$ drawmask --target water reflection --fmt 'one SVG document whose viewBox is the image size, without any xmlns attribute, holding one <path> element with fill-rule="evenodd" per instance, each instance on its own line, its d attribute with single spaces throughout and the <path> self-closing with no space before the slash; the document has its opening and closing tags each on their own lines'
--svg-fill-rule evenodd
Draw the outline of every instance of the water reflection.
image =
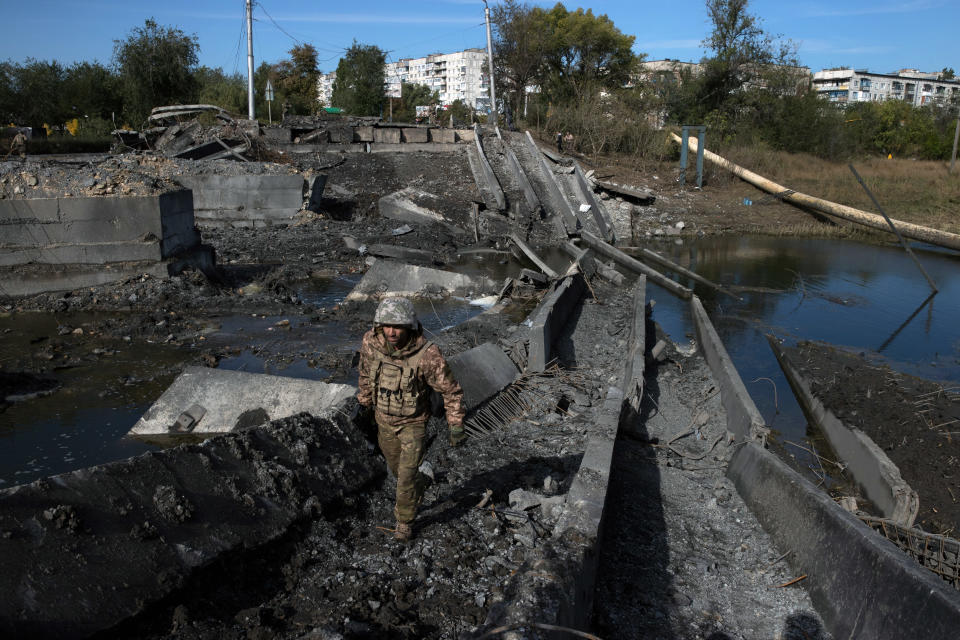
<svg viewBox="0 0 960 640">
<path fill-rule="evenodd" d="M 764 419 L 786 439 L 803 439 L 807 434 L 807 424 L 763 336 L 766 332 L 790 339 L 819 340 L 869 353 L 881 352 L 893 368 L 910 374 L 943 381 L 960 381 L 960 337 L 956 318 L 960 316 L 960 281 L 954 277 L 960 261 L 956 255 L 914 246 L 914 251 L 941 290 L 933 299 L 924 276 L 900 247 L 869 245 L 840 240 L 773 237 L 723 237 L 702 239 L 680 245 L 656 245 L 653 249 L 719 284 L 744 286 L 739 301 L 693 282 L 678 281 L 695 288 Z M 686 342 L 693 331 L 686 304 L 653 284 L 648 284 L 648 295 L 658 299 L 654 317 L 677 342 Z M 778 391 L 779 413 L 769 384 L 763 378 L 773 379 Z"/>
</svg>

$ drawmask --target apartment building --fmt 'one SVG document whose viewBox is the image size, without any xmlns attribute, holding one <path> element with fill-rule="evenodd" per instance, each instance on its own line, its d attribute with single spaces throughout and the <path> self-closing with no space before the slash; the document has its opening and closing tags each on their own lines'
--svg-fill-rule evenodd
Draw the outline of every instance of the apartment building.
<svg viewBox="0 0 960 640">
<path fill-rule="evenodd" d="M 404 58 L 386 65 L 386 95 L 395 98 L 401 97 L 401 83 L 421 84 L 439 93 L 441 104 L 448 105 L 459 99 L 469 106 L 483 112 L 489 111 L 489 76 L 487 70 L 487 54 L 485 49 L 475 48 L 446 54 L 433 54 L 419 58 Z"/>
<path fill-rule="evenodd" d="M 813 76 L 813 88 L 822 97 L 834 102 L 845 103 L 896 100 L 901 100 L 916 106 L 924 106 L 932 104 L 942 105 L 960 101 L 960 80 L 942 80 L 939 73 L 927 73 L 912 69 L 903 69 L 897 72 L 888 74 L 872 73 L 865 70 L 843 69 L 833 69 L 816 72 Z"/>
<path fill-rule="evenodd" d="M 318 100 L 322 106 L 327 107 L 333 106 L 332 103 L 332 91 L 333 84 L 336 78 L 336 72 L 335 71 L 324 74 L 320 74 L 317 83 Z"/>
</svg>

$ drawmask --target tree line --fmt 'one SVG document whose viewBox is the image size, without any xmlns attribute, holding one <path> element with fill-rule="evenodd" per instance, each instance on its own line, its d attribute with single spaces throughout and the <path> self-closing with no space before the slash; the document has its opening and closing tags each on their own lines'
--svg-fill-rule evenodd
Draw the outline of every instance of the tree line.
<svg viewBox="0 0 960 640">
<path fill-rule="evenodd" d="M 607 16 L 580 9 L 569 11 L 560 2 L 549 10 L 513 0 L 507 0 L 493 9 L 498 94 L 506 110 L 518 120 L 547 132 L 572 132 L 579 150 L 585 153 L 618 152 L 659 157 L 674 150 L 661 131 L 664 125 L 706 124 L 711 146 L 760 145 L 779 150 L 811 153 L 831 160 L 878 153 L 940 160 L 949 156 L 959 105 L 915 107 L 901 101 L 838 104 L 821 99 L 811 87 L 809 70 L 800 66 L 795 43 L 764 31 L 761 18 L 751 13 L 748 0 L 705 0 L 705 11 L 713 28 L 702 44 L 709 52 L 695 69 L 648 72 L 641 65 L 646 56 L 632 52 L 634 37 L 622 33 Z M 951 69 L 944 69 L 945 77 L 952 77 Z"/>
<path fill-rule="evenodd" d="M 55 61 L 27 60 L 21 63 L 10 61 L 0 62 L 0 122 L 40 128 L 45 124 L 53 128 L 77 118 L 83 132 L 94 135 L 106 135 L 117 127 L 138 128 L 144 126 L 151 109 L 161 105 L 199 103 L 217 105 L 234 114 L 247 113 L 247 80 L 245 75 L 199 65 L 199 43 L 197 37 L 147 18 L 143 26 L 134 28 L 124 39 L 114 41 L 113 54 L 109 66 L 98 62 L 80 62 L 67 66 Z M 318 71 L 316 50 L 310 43 L 292 47 L 289 58 L 276 63 L 261 62 L 254 75 L 256 113 L 265 115 L 268 111 L 264 91 L 268 77 L 275 89 L 273 109 L 279 117 L 285 103 L 292 113 L 314 114 L 319 107 L 316 98 Z"/>
<path fill-rule="evenodd" d="M 623 34 L 606 15 L 596 15 L 589 9 L 568 10 L 561 2 L 548 9 L 508 0 L 493 7 L 496 84 L 503 124 L 573 133 L 578 150 L 591 154 L 618 152 L 657 157 L 673 152 L 662 131 L 663 125 L 706 124 L 711 145 L 757 145 L 839 159 L 869 152 L 934 159 L 949 156 L 958 105 L 917 107 L 896 100 L 845 105 L 824 101 L 811 89 L 808 70 L 799 66 L 794 43 L 764 31 L 761 19 L 750 12 L 749 0 L 705 0 L 705 10 L 713 28 L 702 44 L 710 53 L 699 62 L 698 70 L 647 72 L 640 66 L 646 56 L 633 52 L 634 36 Z M 55 61 L 0 62 L 0 122 L 31 126 L 58 125 L 76 118 L 83 130 L 104 135 L 116 127 L 141 128 L 155 105 L 208 102 L 240 115 L 247 112 L 247 85 L 244 75 L 198 65 L 198 38 L 149 19 L 115 43 L 110 64 L 79 62 L 67 67 Z M 380 47 L 354 42 L 339 61 L 331 102 L 351 115 L 392 116 L 395 121 L 414 121 L 417 106 L 439 105 L 439 95 L 425 86 L 403 83 L 400 100 L 384 95 L 386 53 Z M 288 58 L 276 63 L 261 63 L 254 74 L 256 113 L 262 118 L 267 111 L 263 90 L 269 78 L 275 90 L 273 113 L 315 114 L 323 107 L 317 99 L 317 50 L 308 43 L 291 48 Z M 471 107 L 459 102 L 452 106 L 456 121 L 469 121 L 473 115 Z"/>
</svg>

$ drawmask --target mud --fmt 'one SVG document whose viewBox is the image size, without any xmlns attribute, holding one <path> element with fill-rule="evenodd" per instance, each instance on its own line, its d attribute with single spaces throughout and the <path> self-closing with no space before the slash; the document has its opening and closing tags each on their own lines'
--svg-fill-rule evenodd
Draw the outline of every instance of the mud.
<svg viewBox="0 0 960 640">
<path fill-rule="evenodd" d="M 920 507 L 915 526 L 927 532 L 957 537 L 960 526 L 960 439 L 960 397 L 952 386 L 896 372 L 883 362 L 861 353 L 854 353 L 821 343 L 803 342 L 787 350 L 791 361 L 810 382 L 814 395 L 845 424 L 860 429 L 882 448 L 898 468 L 905 481 L 920 495 Z M 869 502 L 858 496 L 860 505 L 869 509 Z"/>
</svg>

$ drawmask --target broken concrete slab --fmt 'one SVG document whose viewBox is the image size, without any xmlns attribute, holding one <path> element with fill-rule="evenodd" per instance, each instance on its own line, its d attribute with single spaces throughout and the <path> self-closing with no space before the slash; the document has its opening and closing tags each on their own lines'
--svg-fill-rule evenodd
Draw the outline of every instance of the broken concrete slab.
<svg viewBox="0 0 960 640">
<path fill-rule="evenodd" d="M 172 155 L 173 157 L 194 160 L 214 160 L 228 158 L 232 158 L 243 161 L 248 161 L 242 154 L 249 149 L 249 143 L 244 140 L 223 140 L 215 138 L 211 141 L 202 143 Z"/>
<path fill-rule="evenodd" d="M 536 161 L 543 178 L 542 182 L 547 186 L 547 207 L 550 212 L 559 215 L 568 234 L 576 232 L 579 226 L 579 222 L 575 213 L 571 208 L 569 203 L 562 192 L 556 178 L 530 133 L 526 130 L 525 139 L 527 144 Z"/>
<path fill-rule="evenodd" d="M 296 214 L 303 205 L 305 182 L 303 176 L 296 174 L 253 174 L 234 176 L 203 174 L 199 175 L 182 175 L 177 178 L 179 182 L 193 191 L 193 205 L 197 224 L 203 227 L 260 227 L 291 224 Z"/>
<path fill-rule="evenodd" d="M 213 437 L 200 444 L 184 445 L 109 464 L 83 469 L 0 491 L 0 590 L 0 635 L 9 638 L 85 638 L 118 625 L 182 587 L 198 571 L 229 555 L 231 562 L 245 562 L 263 545 L 284 535 L 294 523 L 383 479 L 382 462 L 370 454 L 366 440 L 346 416 L 334 415 L 327 419 L 299 416 L 263 427 Z"/>
<path fill-rule="evenodd" d="M 553 291 L 545 297 L 530 316 L 529 353 L 526 370 L 532 372 L 543 372 L 552 358 L 552 349 L 554 341 L 562 331 L 571 312 L 579 304 L 585 288 L 585 281 L 581 273 L 576 273 L 561 280 Z"/>
<path fill-rule="evenodd" d="M 654 203 L 656 196 L 649 190 L 603 181 L 596 181 L 597 186 L 605 190 L 630 199 L 639 204 L 645 205 Z"/>
<path fill-rule="evenodd" d="M 843 422 L 816 397 L 809 381 L 800 372 L 772 335 L 767 335 L 767 339 L 795 395 L 810 423 L 817 426 L 827 438 L 831 446 L 846 466 L 846 470 L 863 489 L 866 496 L 877 508 L 882 516 L 904 527 L 912 527 L 919 510 L 919 496 L 903 478 L 898 467 L 880 447 L 864 432 Z"/>
<path fill-rule="evenodd" d="M 446 359 L 456 379 L 460 382 L 464 392 L 464 403 L 466 411 L 471 411 L 512 383 L 519 376 L 519 370 L 509 357 L 497 346 L 491 343 L 484 343 Z"/>
<path fill-rule="evenodd" d="M 380 215 L 398 221 L 416 224 L 435 224 L 440 225 L 454 232 L 462 233 L 463 231 L 435 209 L 440 207 L 441 203 L 439 196 L 411 187 L 407 187 L 401 190 L 380 198 L 378 204 Z"/>
<path fill-rule="evenodd" d="M 515 234 L 510 234 L 511 241 L 545 274 L 551 279 L 555 279 L 560 276 L 544 261 L 521 239 Z"/>
<path fill-rule="evenodd" d="M 644 376 L 645 364 L 646 336 L 646 276 L 640 275 L 634 288 L 632 318 L 628 340 L 623 379 L 621 386 L 625 400 L 635 412 L 639 413 L 643 394 L 645 380 Z"/>
<path fill-rule="evenodd" d="M 350 385 L 324 383 L 312 380 L 190 366 L 181 374 L 130 430 L 129 435 L 154 435 L 171 433 L 181 416 L 195 406 L 202 408 L 205 413 L 190 426 L 191 433 L 220 433 L 288 417 L 303 412 L 317 416 L 328 415 L 337 404 L 355 394 L 356 389 Z"/>
<path fill-rule="evenodd" d="M 523 195 L 529 212 L 537 211 L 540 207 L 540 202 L 532 185 L 519 159 L 514 151 L 504 139 L 498 126 L 495 131 L 502 144 L 508 160 L 508 165 L 515 177 Z"/>
<path fill-rule="evenodd" d="M 591 183 L 586 177 L 579 163 L 574 162 L 572 181 L 575 189 L 583 202 L 589 206 L 593 214 L 594 221 L 598 228 L 601 236 L 609 243 L 615 243 L 615 237 L 609 215 L 601 200 L 597 198 L 593 191 Z"/>
<path fill-rule="evenodd" d="M 431 251 L 381 244 L 372 244 L 367 247 L 367 252 L 372 255 L 380 257 L 390 258 L 400 260 L 415 260 L 428 262 L 432 262 L 435 254 Z"/>
<path fill-rule="evenodd" d="M 482 138 L 478 125 L 474 124 L 474 139 L 477 153 L 475 157 L 471 155 L 470 165 L 477 185 L 482 193 L 488 193 L 492 196 L 494 205 L 487 207 L 501 211 L 506 209 L 506 200 L 501 186 L 487 158 L 481 142 Z"/>
<path fill-rule="evenodd" d="M 452 295 L 463 296 L 496 293 L 498 285 L 487 277 L 473 277 L 462 274 L 420 266 L 401 264 L 383 260 L 377 260 L 347 297 L 345 302 L 361 302 L 389 296 L 437 296 Z"/>
</svg>

